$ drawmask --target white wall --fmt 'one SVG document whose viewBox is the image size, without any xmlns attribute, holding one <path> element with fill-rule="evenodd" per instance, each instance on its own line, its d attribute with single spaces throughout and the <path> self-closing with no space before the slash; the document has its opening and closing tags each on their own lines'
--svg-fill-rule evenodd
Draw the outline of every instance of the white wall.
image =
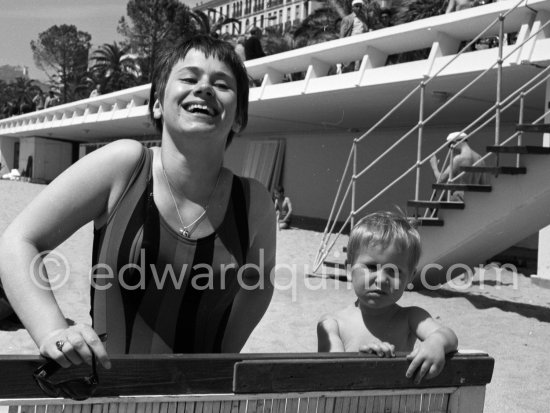
<svg viewBox="0 0 550 413">
<path fill-rule="evenodd" d="M 2 165 L 2 174 L 10 172 L 13 168 L 14 150 L 14 145 L 16 141 L 17 143 L 17 138 L 5 137 L 0 137 L 0 162 Z"/>
<path fill-rule="evenodd" d="M 309 135 L 290 135 L 272 134 L 259 137 L 236 137 L 228 149 L 226 155 L 226 165 L 236 173 L 240 173 L 247 143 L 253 139 L 268 139 L 287 138 L 282 180 L 287 195 L 291 198 L 295 215 L 324 219 L 328 217 L 354 138 L 358 138 L 361 134 L 346 132 L 327 132 L 323 134 Z M 402 143 L 397 150 L 387 157 L 357 182 L 357 207 L 370 199 L 406 170 L 416 161 L 417 135 L 413 134 Z M 358 154 L 358 170 L 366 166 L 405 133 L 405 129 L 393 129 L 387 128 L 380 131 L 362 142 Z M 391 209 L 398 206 L 405 210 L 407 200 L 414 198 L 415 173 L 414 172 L 366 209 L 366 213 L 382 209 Z M 425 129 L 422 151 L 424 158 L 444 142 L 446 135 L 457 128 L 445 128 L 440 126 Z M 494 129 L 487 128 L 470 139 L 470 146 L 482 155 L 486 152 L 484 148 L 494 142 Z M 434 176 L 428 162 L 421 168 L 421 199 L 429 199 Z M 507 136 L 513 132 L 515 125 L 502 125 L 502 136 Z M 446 149 L 438 155 L 442 163 L 445 157 Z M 512 159 L 503 159 L 503 164 L 512 165 Z M 344 211 L 349 212 L 351 206 L 347 204 Z"/>
<path fill-rule="evenodd" d="M 49 182 L 55 178 L 72 164 L 72 143 L 36 137 L 21 138 L 20 161 L 20 170 L 24 170 L 27 164 L 28 156 L 33 156 L 33 180 Z"/>
</svg>

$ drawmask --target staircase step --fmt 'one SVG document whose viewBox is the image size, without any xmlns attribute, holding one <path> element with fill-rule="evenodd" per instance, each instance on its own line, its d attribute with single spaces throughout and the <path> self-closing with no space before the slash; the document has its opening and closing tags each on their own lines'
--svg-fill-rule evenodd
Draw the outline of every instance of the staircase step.
<svg viewBox="0 0 550 413">
<path fill-rule="evenodd" d="M 537 146 L 488 146 L 487 149 L 488 152 L 501 153 L 526 154 L 550 154 L 550 148 Z"/>
<path fill-rule="evenodd" d="M 416 220 L 418 224 L 418 226 L 439 226 L 439 227 L 444 225 L 444 221 L 442 219 L 436 218 L 431 218 L 424 217 L 420 218 L 416 218 Z"/>
<path fill-rule="evenodd" d="M 525 167 L 516 167 L 504 166 L 498 167 L 476 166 L 465 166 L 460 168 L 460 170 L 466 172 L 481 172 L 495 174 L 495 175 L 502 174 L 514 175 L 519 174 L 526 174 L 527 171 Z"/>
<path fill-rule="evenodd" d="M 537 133 L 550 133 L 550 124 L 546 124 L 542 123 L 544 124 L 517 124 L 516 127 L 516 131 L 530 132 Z"/>
<path fill-rule="evenodd" d="M 464 209 L 465 205 L 463 202 L 456 202 L 440 201 L 418 200 L 419 201 L 412 200 L 407 201 L 407 205 L 411 207 L 423 207 L 435 209 Z"/>
<path fill-rule="evenodd" d="M 332 257 L 328 258 L 328 257 L 323 261 L 323 265 L 327 267 L 337 268 L 345 270 L 347 261 L 346 260 L 345 256 L 341 257 Z"/>
<path fill-rule="evenodd" d="M 316 272 L 306 273 L 306 277 L 319 278 L 329 278 L 341 281 L 351 281 L 348 277 L 347 271 L 345 269 L 330 267 L 326 267 L 326 266 Z"/>
<path fill-rule="evenodd" d="M 431 185 L 433 188 L 439 190 L 465 191 L 476 192 L 491 192 L 493 186 L 489 185 L 478 185 L 458 184 L 436 183 Z"/>
</svg>

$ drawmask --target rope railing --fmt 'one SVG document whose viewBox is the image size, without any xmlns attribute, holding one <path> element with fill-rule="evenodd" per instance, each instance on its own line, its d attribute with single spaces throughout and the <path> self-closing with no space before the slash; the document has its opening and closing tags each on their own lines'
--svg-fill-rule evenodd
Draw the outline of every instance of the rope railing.
<svg viewBox="0 0 550 413">
<path fill-rule="evenodd" d="M 537 88 L 550 77 L 549 74 L 528 90 L 525 89 L 545 72 L 550 69 L 548 68 L 535 76 L 503 100 L 501 95 L 503 62 L 521 50 L 523 46 L 540 33 L 549 25 L 550 21 L 543 24 L 503 57 L 503 51 L 505 18 L 523 3 L 527 6 L 527 0 L 521 0 L 508 10 L 490 23 L 484 30 L 468 43 L 452 58 L 437 70 L 433 75 L 427 76 L 378 121 L 357 139 L 355 139 L 340 183 L 314 264 L 314 272 L 318 269 L 342 233 L 348 223 L 354 224 L 354 218 L 361 212 L 416 169 L 415 192 L 415 200 L 419 200 L 420 176 L 420 168 L 434 156 L 446 147 L 446 142 L 425 158 L 421 159 L 424 126 L 455 101 L 463 96 L 466 91 L 497 66 L 497 81 L 495 103 L 480 116 L 463 129 L 463 133 L 467 131 L 492 113 L 481 125 L 471 131 L 463 140 L 473 135 L 494 120 L 495 124 L 495 144 L 499 146 L 500 132 L 500 115 L 520 99 L 520 111 L 523 112 L 523 98 Z M 437 109 L 424 119 L 424 109 L 425 87 L 438 76 L 490 30 L 496 25 L 499 24 L 499 42 L 498 59 L 490 67 L 486 69 L 456 93 Z M 358 179 L 375 166 L 415 131 L 418 131 L 417 151 L 417 159 L 415 163 L 365 203 L 356 209 L 355 200 L 355 186 Z M 409 100 L 420 90 L 419 122 L 408 131 L 361 171 L 357 173 L 357 146 Z M 338 214 L 334 218 L 334 212 L 338 203 L 343 181 L 344 181 L 352 158 L 354 170 L 351 181 L 352 190 L 351 211 L 341 228 L 335 235 L 335 239 L 330 243 L 338 219 L 349 194 L 349 185 L 338 209 Z M 500 144 L 502 145 L 521 135 L 517 132 Z M 449 181 L 454 182 L 465 173 L 461 172 L 457 177 L 450 177 Z M 475 166 L 492 154 L 488 154 L 473 164 Z M 431 200 L 436 196 L 434 191 Z"/>
</svg>

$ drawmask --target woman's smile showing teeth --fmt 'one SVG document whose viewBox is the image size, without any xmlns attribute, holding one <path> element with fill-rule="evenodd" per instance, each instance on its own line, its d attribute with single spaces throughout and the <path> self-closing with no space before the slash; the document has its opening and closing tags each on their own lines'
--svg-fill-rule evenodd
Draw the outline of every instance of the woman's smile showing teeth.
<svg viewBox="0 0 550 413">
<path fill-rule="evenodd" d="M 192 104 L 187 104 L 183 106 L 184 109 L 189 112 L 195 114 L 202 114 L 210 116 L 216 116 L 217 112 L 217 111 L 205 104 L 191 103 Z"/>
</svg>

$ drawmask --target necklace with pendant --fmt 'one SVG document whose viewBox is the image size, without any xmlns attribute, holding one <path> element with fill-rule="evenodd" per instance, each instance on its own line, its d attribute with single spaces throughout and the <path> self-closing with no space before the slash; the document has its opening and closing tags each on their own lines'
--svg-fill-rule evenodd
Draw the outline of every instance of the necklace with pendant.
<svg viewBox="0 0 550 413">
<path fill-rule="evenodd" d="M 182 236 L 189 239 L 191 235 L 205 217 L 211 200 L 214 193 L 217 187 L 221 174 L 221 168 L 218 175 L 216 183 L 208 199 L 207 203 L 204 207 L 203 211 L 194 221 L 187 225 L 185 225 L 182 218 L 175 198 L 173 194 L 172 189 L 165 170 L 162 164 L 162 168 L 163 174 L 165 179 L 173 202 L 181 225 L 179 231 Z"/>
</svg>

